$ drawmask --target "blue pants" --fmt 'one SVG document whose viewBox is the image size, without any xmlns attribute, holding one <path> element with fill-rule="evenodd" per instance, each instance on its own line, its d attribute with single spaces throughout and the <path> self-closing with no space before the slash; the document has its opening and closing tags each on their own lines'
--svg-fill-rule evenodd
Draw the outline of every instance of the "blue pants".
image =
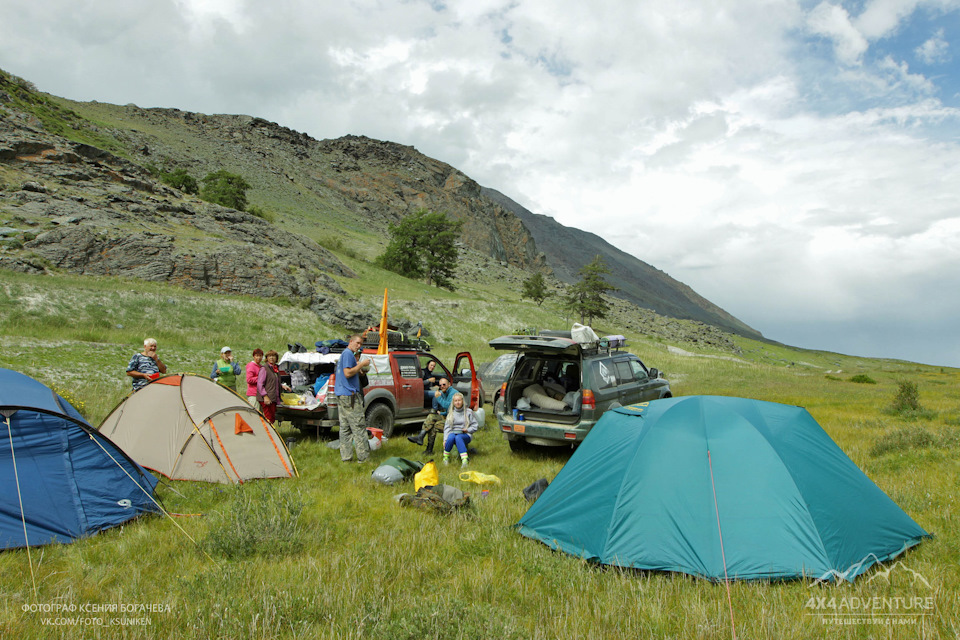
<svg viewBox="0 0 960 640">
<path fill-rule="evenodd" d="M 458 451 L 461 455 L 467 453 L 467 446 L 472 440 L 471 434 L 461 433 L 451 433 L 444 442 L 444 452 L 450 452 L 455 444 Z"/>
</svg>

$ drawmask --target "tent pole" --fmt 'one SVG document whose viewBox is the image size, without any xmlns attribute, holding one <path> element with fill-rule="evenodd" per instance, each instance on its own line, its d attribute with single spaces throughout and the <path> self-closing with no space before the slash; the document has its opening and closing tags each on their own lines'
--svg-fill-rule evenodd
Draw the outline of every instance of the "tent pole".
<svg viewBox="0 0 960 640">
<path fill-rule="evenodd" d="M 727 574 L 727 567 L 723 542 L 717 497 L 713 471 L 711 452 L 707 449 L 708 463 L 710 471 L 714 502 L 717 521 L 722 560 L 724 569 L 724 580 L 726 587 L 731 622 L 732 634 L 734 640 L 737 638 L 735 627 L 729 578 Z"/>
<path fill-rule="evenodd" d="M 32 563 L 32 557 L 29 544 L 21 491 L 19 481 L 16 459 L 13 442 L 12 429 L 10 422 L 10 417 L 15 411 L 5 411 L 3 413 L 7 428 L 13 466 L 16 487 L 21 514 L 21 519 L 23 527 L 25 544 L 27 553 L 31 576 L 34 596 L 34 601 L 37 602 L 37 589 L 35 575 Z"/>
</svg>

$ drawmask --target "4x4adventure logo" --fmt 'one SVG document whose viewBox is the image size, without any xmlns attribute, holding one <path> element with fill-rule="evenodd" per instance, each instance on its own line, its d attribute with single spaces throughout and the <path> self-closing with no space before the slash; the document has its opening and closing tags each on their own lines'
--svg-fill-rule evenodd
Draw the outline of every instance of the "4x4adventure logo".
<svg viewBox="0 0 960 640">
<path fill-rule="evenodd" d="M 879 595 L 810 596 L 803 606 L 807 615 L 819 617 L 822 624 L 843 625 L 913 625 L 934 614 L 935 604 L 931 585 L 925 577 L 900 561 L 885 569 L 879 569 L 865 581 L 864 585 L 905 588 L 909 591 L 903 595 L 886 593 Z M 823 585 L 823 581 L 816 581 L 809 586 Z"/>
</svg>

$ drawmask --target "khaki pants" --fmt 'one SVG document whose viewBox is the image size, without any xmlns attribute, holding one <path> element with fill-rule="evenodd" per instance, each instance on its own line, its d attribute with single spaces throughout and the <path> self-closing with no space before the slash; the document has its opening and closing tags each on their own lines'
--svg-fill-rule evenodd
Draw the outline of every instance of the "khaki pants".
<svg viewBox="0 0 960 640">
<path fill-rule="evenodd" d="M 348 462 L 352 460 L 354 448 L 357 455 L 357 461 L 362 463 L 368 459 L 370 454 L 369 443 L 366 431 L 363 396 L 359 394 L 348 396 L 337 396 L 338 407 L 340 446 L 341 461 Z"/>
</svg>

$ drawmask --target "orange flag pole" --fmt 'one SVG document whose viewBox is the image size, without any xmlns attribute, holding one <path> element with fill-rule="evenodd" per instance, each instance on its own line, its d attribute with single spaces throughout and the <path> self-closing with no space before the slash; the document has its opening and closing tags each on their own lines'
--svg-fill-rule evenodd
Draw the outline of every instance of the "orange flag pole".
<svg viewBox="0 0 960 640">
<path fill-rule="evenodd" d="M 378 355 L 383 355 L 388 353 L 388 342 L 387 335 L 388 331 L 387 318 L 388 300 L 387 289 L 385 288 L 379 332 L 379 336 Z"/>
</svg>

